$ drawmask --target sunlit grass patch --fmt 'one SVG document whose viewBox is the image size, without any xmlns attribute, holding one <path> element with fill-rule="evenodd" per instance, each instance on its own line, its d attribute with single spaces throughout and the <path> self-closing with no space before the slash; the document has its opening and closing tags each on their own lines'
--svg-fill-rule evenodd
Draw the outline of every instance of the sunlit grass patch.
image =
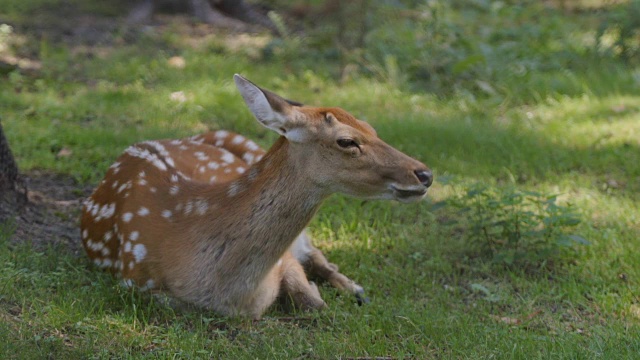
<svg viewBox="0 0 640 360">
<path fill-rule="evenodd" d="M 276 137 L 254 121 L 232 83 L 233 73 L 240 73 L 268 89 L 309 105 L 338 106 L 371 123 L 383 140 L 429 165 L 437 177 L 426 201 L 413 205 L 359 200 L 338 196 L 329 198 L 309 227 L 316 244 L 343 272 L 363 285 L 372 303 L 361 307 L 351 298 L 321 283 L 320 291 L 330 308 L 320 313 L 287 312 L 276 306 L 259 321 L 223 318 L 205 310 L 175 310 L 152 295 L 122 288 L 117 279 L 98 271 L 86 260 L 58 247 L 40 249 L 7 243 L 12 227 L 0 228 L 0 358 L 305 358 L 370 357 L 417 358 L 634 358 L 640 351 L 640 324 L 638 307 L 640 212 L 640 104 L 637 66 L 591 49 L 598 14 L 556 11 L 542 3 L 505 5 L 495 2 L 469 4 L 430 2 L 408 12 L 392 13 L 368 40 L 374 43 L 343 58 L 333 50 L 321 51 L 321 41 L 309 47 L 303 35 L 293 44 L 262 35 L 223 35 L 183 20 L 150 26 L 133 37 L 116 28 L 109 43 L 75 47 L 46 37 L 30 39 L 27 27 L 15 27 L 16 34 L 31 40 L 17 51 L 42 63 L 40 72 L 14 71 L 0 76 L 1 120 L 21 170 L 28 174 L 36 169 L 72 175 L 83 183 L 97 184 L 108 167 L 127 146 L 141 140 L 189 136 L 210 129 L 227 129 L 242 133 L 268 149 Z M 471 184 L 482 184 L 491 195 L 478 205 L 501 200 L 508 189 L 556 197 L 557 206 L 572 206 L 581 221 L 569 232 L 587 240 L 590 244 L 576 247 L 555 266 L 530 266 L 498 263 L 469 238 L 474 223 L 467 214 L 446 206 L 437 210 L 438 203 L 468 194 Z M 3 13 L 14 23 L 42 5 L 42 1 L 14 4 L 10 1 Z M 423 38 L 410 23 L 416 17 L 438 37 Z M 116 14 L 115 5 L 85 5 L 109 16 Z M 492 214 L 514 209 L 500 204 L 486 210 Z M 435 8 L 449 13 L 433 22 Z"/>
</svg>

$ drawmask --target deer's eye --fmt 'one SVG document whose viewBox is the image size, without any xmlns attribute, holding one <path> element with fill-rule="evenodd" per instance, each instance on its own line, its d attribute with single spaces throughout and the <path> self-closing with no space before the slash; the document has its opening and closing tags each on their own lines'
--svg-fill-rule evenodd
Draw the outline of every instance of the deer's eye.
<svg viewBox="0 0 640 360">
<path fill-rule="evenodd" d="M 346 148 L 359 147 L 358 143 L 355 140 L 347 138 L 337 139 L 337 144 L 342 148 Z"/>
</svg>

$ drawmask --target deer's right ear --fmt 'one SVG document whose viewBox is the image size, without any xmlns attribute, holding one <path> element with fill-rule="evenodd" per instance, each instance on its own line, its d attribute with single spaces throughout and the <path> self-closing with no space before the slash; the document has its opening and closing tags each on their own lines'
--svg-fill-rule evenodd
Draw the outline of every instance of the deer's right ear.
<svg viewBox="0 0 640 360">
<path fill-rule="evenodd" d="M 291 111 L 291 106 L 286 100 L 275 94 L 260 88 L 240 75 L 234 74 L 234 80 L 236 85 L 248 107 L 258 121 L 264 126 L 275 131 L 281 135 L 286 135 L 287 131 L 293 127 L 288 115 Z"/>
</svg>

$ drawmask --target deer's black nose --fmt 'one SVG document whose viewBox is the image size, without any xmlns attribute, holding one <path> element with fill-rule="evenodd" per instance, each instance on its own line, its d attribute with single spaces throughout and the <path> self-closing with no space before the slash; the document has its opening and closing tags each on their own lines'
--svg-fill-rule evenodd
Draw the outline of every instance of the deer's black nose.
<svg viewBox="0 0 640 360">
<path fill-rule="evenodd" d="M 433 175 L 431 170 L 415 170 L 414 172 L 421 184 L 422 184 L 426 187 L 430 187 L 432 185 L 433 181 Z"/>
</svg>

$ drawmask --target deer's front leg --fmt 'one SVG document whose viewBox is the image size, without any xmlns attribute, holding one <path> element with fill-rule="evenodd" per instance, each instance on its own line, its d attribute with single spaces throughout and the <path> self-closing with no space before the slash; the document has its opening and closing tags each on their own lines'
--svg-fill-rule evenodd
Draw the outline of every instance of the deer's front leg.
<svg viewBox="0 0 640 360">
<path fill-rule="evenodd" d="M 355 295 L 357 301 L 359 305 L 369 302 L 369 299 L 364 296 L 364 289 L 351 279 L 339 272 L 339 268 L 336 264 L 330 263 L 321 251 L 312 245 L 310 237 L 303 231 L 295 241 L 291 248 L 293 255 L 308 271 L 310 275 L 329 282 L 332 286 L 342 291 Z"/>
<path fill-rule="evenodd" d="M 295 306 L 303 310 L 312 310 L 321 309 L 327 306 L 320 296 L 318 288 L 313 282 L 309 282 L 302 266 L 298 261 L 289 251 L 282 257 L 280 265 L 282 277 L 281 284 L 281 289 L 284 296 L 288 296 L 292 299 Z"/>
</svg>

